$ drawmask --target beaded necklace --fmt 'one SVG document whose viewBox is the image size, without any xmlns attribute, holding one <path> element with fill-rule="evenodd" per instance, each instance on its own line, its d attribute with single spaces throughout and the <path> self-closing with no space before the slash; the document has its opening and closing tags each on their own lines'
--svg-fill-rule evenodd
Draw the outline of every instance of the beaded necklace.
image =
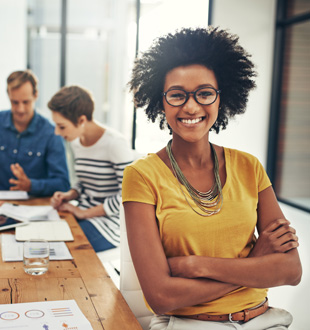
<svg viewBox="0 0 310 330">
<path fill-rule="evenodd" d="M 188 181 L 182 172 L 177 163 L 173 155 L 171 147 L 172 141 L 171 139 L 167 145 L 166 149 L 171 165 L 174 174 L 177 179 L 180 188 L 188 204 L 192 209 L 193 211 L 202 216 L 210 216 L 219 212 L 221 209 L 223 203 L 223 199 L 221 183 L 219 173 L 219 167 L 217 155 L 214 148 L 210 142 L 211 149 L 214 157 L 214 182 L 212 188 L 206 192 L 201 192 L 195 189 Z M 189 194 L 194 202 L 203 213 L 198 212 L 192 207 L 187 198 L 180 184 L 184 185 Z"/>
</svg>

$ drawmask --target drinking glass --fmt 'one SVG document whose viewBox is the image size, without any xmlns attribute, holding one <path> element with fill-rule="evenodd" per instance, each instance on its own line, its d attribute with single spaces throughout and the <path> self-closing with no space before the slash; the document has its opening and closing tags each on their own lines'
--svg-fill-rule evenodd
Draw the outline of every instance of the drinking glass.
<svg viewBox="0 0 310 330">
<path fill-rule="evenodd" d="M 32 239 L 24 242 L 23 247 L 23 258 L 24 270 L 27 274 L 34 275 L 40 275 L 44 274 L 48 271 L 49 263 L 49 242 L 45 240 Z"/>
</svg>

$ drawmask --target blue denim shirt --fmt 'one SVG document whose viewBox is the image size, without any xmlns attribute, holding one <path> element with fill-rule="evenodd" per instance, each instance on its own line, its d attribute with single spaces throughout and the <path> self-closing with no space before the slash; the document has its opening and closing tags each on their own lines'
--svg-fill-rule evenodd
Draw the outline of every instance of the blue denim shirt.
<svg viewBox="0 0 310 330">
<path fill-rule="evenodd" d="M 14 177 L 10 169 L 10 165 L 14 163 L 19 163 L 28 177 L 31 181 L 31 186 L 30 195 L 41 196 L 50 196 L 56 191 L 66 191 L 70 189 L 64 144 L 62 138 L 54 134 L 54 127 L 48 120 L 36 112 L 27 129 L 21 133 L 17 132 L 12 120 L 11 110 L 0 111 L 0 190 L 9 190 L 11 185 L 8 180 Z"/>
</svg>

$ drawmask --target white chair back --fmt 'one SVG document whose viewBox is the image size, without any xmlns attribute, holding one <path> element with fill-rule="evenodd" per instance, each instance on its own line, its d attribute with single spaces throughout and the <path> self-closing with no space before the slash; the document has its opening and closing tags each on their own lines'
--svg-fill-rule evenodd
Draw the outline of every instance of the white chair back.
<svg viewBox="0 0 310 330">
<path fill-rule="evenodd" d="M 121 206 L 120 215 L 121 242 L 120 247 L 121 249 L 120 253 L 121 257 L 120 272 L 120 290 L 126 301 L 129 306 L 143 329 L 144 330 L 148 330 L 150 321 L 153 315 L 147 308 L 144 301 L 142 292 L 134 267 L 129 249 L 127 237 L 126 226 L 125 221 L 124 210 Z"/>
</svg>

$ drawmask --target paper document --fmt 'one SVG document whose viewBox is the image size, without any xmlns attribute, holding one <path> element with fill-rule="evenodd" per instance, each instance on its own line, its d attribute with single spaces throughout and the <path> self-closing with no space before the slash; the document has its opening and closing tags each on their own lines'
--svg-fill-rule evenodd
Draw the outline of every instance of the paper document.
<svg viewBox="0 0 310 330">
<path fill-rule="evenodd" d="M 31 239 L 44 239 L 48 241 L 73 241 L 74 239 L 69 226 L 67 222 L 63 220 L 58 221 L 39 221 L 31 222 L 25 226 L 16 227 L 15 233 L 15 237 L 17 241 L 23 241 Z"/>
<path fill-rule="evenodd" d="M 25 200 L 29 199 L 29 196 L 27 192 L 25 191 L 9 191 L 11 190 L 3 191 L 4 190 L 0 191 L 0 200 Z"/>
<path fill-rule="evenodd" d="M 54 220 L 60 220 L 58 213 L 53 207 L 48 205 L 46 206 L 37 206 L 21 205 L 17 205 L 9 203 L 4 203 L 0 208 L 0 213 L 12 218 L 24 221 L 31 221 Z"/>
<path fill-rule="evenodd" d="M 15 240 L 15 235 L 9 234 L 1 234 L 1 245 L 2 259 L 4 262 L 11 261 L 23 261 L 23 242 L 19 242 Z M 50 242 L 50 260 L 69 260 L 73 259 L 72 255 L 64 242 Z"/>
<path fill-rule="evenodd" d="M 92 326 L 78 306 L 75 300 L 64 300 L 60 301 L 49 301 L 12 304 L 0 304 L 0 329 L 4 330 L 12 329 L 33 330 L 93 330 Z"/>
</svg>

